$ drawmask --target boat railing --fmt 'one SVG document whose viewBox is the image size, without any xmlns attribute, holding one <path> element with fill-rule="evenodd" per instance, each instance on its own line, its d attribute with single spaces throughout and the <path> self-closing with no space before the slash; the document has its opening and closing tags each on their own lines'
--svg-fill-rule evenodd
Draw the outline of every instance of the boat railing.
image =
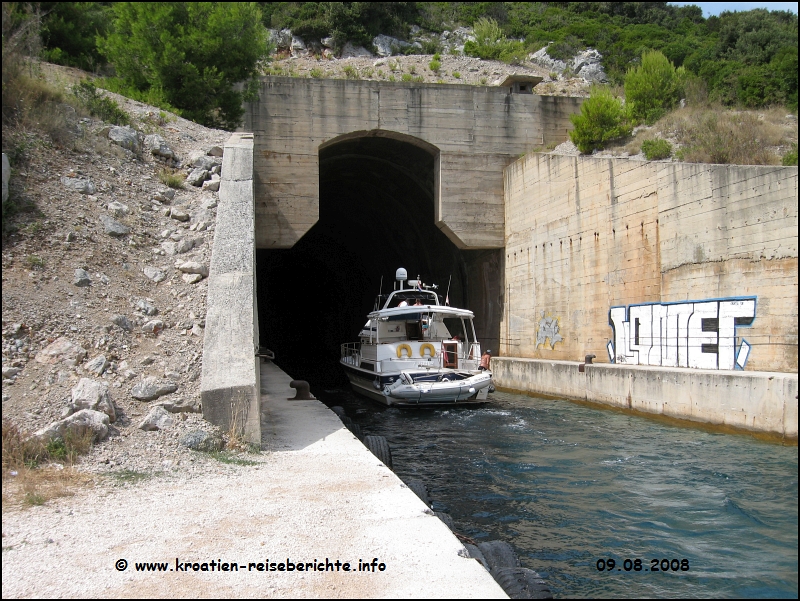
<svg viewBox="0 0 800 601">
<path fill-rule="evenodd" d="M 346 363 L 358 366 L 361 342 L 352 342 L 350 343 L 345 343 L 341 345 L 341 359 Z"/>
</svg>

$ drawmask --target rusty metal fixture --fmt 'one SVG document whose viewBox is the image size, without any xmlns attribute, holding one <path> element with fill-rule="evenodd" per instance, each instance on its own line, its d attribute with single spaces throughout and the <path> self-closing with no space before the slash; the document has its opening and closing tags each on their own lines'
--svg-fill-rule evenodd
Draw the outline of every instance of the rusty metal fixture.
<svg viewBox="0 0 800 601">
<path fill-rule="evenodd" d="M 308 382 L 303 380 L 292 380 L 290 383 L 290 387 L 296 389 L 296 396 L 292 398 L 287 398 L 287 400 L 316 400 L 314 396 L 310 392 L 310 386 Z"/>
<path fill-rule="evenodd" d="M 585 359 L 584 363 L 579 364 L 579 372 L 581 373 L 585 373 L 585 365 L 591 365 L 592 363 L 592 359 L 597 357 L 593 354 L 589 354 L 591 355 L 585 355 Z"/>
</svg>

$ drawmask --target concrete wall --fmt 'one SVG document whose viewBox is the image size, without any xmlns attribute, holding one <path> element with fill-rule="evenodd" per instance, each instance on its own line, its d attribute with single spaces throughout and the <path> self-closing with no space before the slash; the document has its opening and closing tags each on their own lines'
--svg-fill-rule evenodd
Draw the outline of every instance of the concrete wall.
<svg viewBox="0 0 800 601">
<path fill-rule="evenodd" d="M 633 305 L 648 303 L 663 304 L 714 299 L 755 299 L 755 315 L 750 325 L 736 325 L 730 357 L 737 357 L 744 341 L 752 345 L 745 370 L 797 372 L 797 168 L 667 163 L 530 154 L 505 169 L 506 231 L 505 266 L 506 291 L 500 350 L 506 356 L 579 361 L 587 354 L 596 354 L 596 362 L 609 362 L 608 342 L 615 342 L 610 320 L 611 307 L 623 307 L 628 315 Z M 653 337 L 661 324 L 660 336 L 684 326 L 678 321 L 668 322 L 666 308 L 663 320 L 653 320 Z M 713 354 L 701 348 L 709 336 L 689 339 L 696 356 Z M 650 351 L 648 364 L 669 365 L 665 356 Z M 721 350 L 715 360 L 720 368 L 732 368 Z M 720 350 L 724 345 L 721 330 L 718 334 Z M 724 322 L 723 309 L 714 318 Z"/>
<path fill-rule="evenodd" d="M 569 115 L 579 110 L 581 99 L 509 93 L 508 88 L 453 85 L 267 77 L 261 80 L 259 101 L 248 105 L 243 128 L 255 134 L 254 165 L 255 172 L 256 243 L 259 248 L 290 248 L 317 222 L 319 210 L 319 146 L 346 134 L 362 131 L 364 135 L 411 136 L 437 148 L 436 223 L 459 248 L 503 248 L 504 240 L 503 168 L 536 146 L 563 142 L 570 128 Z"/>
<path fill-rule="evenodd" d="M 258 343 L 258 317 L 255 288 L 255 226 L 253 202 L 253 134 L 233 134 L 225 144 L 215 232 L 208 287 L 206 323 L 204 339 L 201 396 L 204 418 L 226 430 L 232 427 L 242 430 L 247 441 L 261 445 L 259 361 L 255 354 Z"/>
<path fill-rule="evenodd" d="M 491 363 L 495 383 L 498 387 L 516 391 L 571 398 L 676 418 L 728 426 L 735 428 L 773 434 L 786 439 L 798 439 L 798 378 L 796 374 L 719 371 L 679 368 L 663 368 L 617 365 L 586 365 L 583 373 L 579 372 L 579 363 L 573 362 L 495 357 Z"/>
</svg>

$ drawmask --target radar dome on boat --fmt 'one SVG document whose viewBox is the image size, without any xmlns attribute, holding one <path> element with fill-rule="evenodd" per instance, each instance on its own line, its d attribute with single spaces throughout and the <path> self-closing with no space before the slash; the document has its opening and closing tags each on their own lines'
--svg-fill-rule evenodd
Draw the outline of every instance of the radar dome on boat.
<svg viewBox="0 0 800 601">
<path fill-rule="evenodd" d="M 407 280 L 407 272 L 405 268 L 398 268 L 396 272 L 396 280 L 400 282 Z"/>
</svg>

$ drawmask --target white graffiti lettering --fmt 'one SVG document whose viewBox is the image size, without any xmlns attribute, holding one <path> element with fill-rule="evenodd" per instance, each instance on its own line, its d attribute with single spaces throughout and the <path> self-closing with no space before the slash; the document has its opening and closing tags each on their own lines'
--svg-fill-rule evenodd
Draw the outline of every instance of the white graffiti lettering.
<svg viewBox="0 0 800 601">
<path fill-rule="evenodd" d="M 750 326 L 755 318 L 756 297 L 748 297 L 674 303 L 647 304 L 612 307 L 609 312 L 609 324 L 613 330 L 613 338 L 607 345 L 610 361 L 614 363 L 671 367 L 688 367 L 706 369 L 743 369 L 749 356 L 751 345 L 743 339 L 736 353 L 736 326 Z"/>
</svg>

